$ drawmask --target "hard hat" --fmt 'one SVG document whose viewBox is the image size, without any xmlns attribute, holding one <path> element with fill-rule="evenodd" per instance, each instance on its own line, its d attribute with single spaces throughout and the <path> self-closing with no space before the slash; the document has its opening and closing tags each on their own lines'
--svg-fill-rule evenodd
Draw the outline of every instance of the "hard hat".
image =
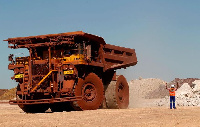
<svg viewBox="0 0 200 127">
<path fill-rule="evenodd" d="M 175 87 L 172 83 L 171 87 L 174 88 Z"/>
</svg>

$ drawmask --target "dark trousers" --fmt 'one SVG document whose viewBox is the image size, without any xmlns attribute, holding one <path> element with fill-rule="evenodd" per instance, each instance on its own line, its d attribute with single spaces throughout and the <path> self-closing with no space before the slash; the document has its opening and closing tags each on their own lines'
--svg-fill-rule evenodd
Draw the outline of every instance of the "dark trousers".
<svg viewBox="0 0 200 127">
<path fill-rule="evenodd" d="M 175 96 L 170 96 L 170 109 L 172 109 L 172 104 L 174 109 L 175 109 Z"/>
</svg>

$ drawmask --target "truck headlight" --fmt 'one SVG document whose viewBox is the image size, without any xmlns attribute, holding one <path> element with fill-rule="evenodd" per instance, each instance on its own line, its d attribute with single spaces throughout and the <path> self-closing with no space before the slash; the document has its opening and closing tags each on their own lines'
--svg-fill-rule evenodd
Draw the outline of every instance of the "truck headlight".
<svg viewBox="0 0 200 127">
<path fill-rule="evenodd" d="M 14 74 L 18 74 L 20 70 L 17 68 L 14 69 Z"/>
<path fill-rule="evenodd" d="M 72 64 L 70 64 L 69 67 L 70 70 L 73 70 L 74 69 L 74 65 Z"/>
<path fill-rule="evenodd" d="M 68 65 L 63 65 L 63 70 L 67 70 L 68 69 Z"/>
</svg>

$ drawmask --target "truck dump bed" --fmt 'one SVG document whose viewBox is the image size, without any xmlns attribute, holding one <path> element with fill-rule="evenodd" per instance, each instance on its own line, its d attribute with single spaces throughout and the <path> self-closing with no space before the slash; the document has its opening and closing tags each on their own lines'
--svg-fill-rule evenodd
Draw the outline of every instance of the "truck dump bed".
<svg viewBox="0 0 200 127">
<path fill-rule="evenodd" d="M 81 37 L 86 39 L 90 39 L 91 41 L 95 41 L 101 44 L 105 44 L 105 42 L 103 38 L 98 36 L 87 33 L 80 31 L 76 31 L 74 32 L 70 32 L 54 34 L 39 35 L 35 36 L 21 37 L 9 38 L 3 41 L 8 41 L 8 47 L 11 48 L 15 49 L 20 48 L 40 47 L 50 46 L 55 45 L 60 45 L 65 43 L 66 44 L 71 44 L 75 43 L 73 42 L 75 37 Z"/>
<path fill-rule="evenodd" d="M 128 66 L 133 66 L 137 64 L 137 59 L 135 51 L 135 49 L 126 48 L 113 45 L 107 44 L 104 45 L 104 50 L 103 57 L 105 61 L 105 70 L 113 70 L 123 68 L 130 67 Z"/>
</svg>

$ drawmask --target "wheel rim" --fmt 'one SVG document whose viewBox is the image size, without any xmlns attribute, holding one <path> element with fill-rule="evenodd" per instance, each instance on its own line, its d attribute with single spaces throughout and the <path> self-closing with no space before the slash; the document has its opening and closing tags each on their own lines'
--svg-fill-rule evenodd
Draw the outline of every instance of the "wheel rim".
<svg viewBox="0 0 200 127">
<path fill-rule="evenodd" d="M 84 100 L 88 102 L 89 101 L 93 101 L 96 97 L 96 93 L 97 95 L 95 87 L 92 83 L 86 83 L 83 88 L 82 90 L 83 98 Z"/>
<path fill-rule="evenodd" d="M 121 82 L 118 87 L 118 98 L 120 102 L 123 102 L 124 98 L 123 97 L 124 90 L 124 86 Z"/>
<path fill-rule="evenodd" d="M 93 110 L 98 109 L 101 105 L 103 101 L 104 97 L 104 89 L 102 81 L 96 74 L 92 73 L 90 73 L 83 79 L 79 78 L 76 86 L 74 92 L 75 90 L 75 96 L 82 96 L 82 100 L 78 101 L 77 102 L 77 106 L 80 107 L 81 110 Z"/>
</svg>

